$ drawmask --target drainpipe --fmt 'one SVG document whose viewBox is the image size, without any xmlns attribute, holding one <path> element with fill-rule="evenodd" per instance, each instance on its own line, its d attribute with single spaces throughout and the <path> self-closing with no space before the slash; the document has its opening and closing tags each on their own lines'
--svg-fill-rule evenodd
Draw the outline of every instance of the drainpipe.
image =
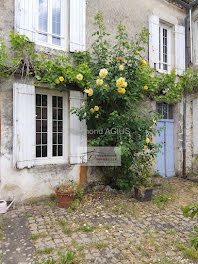
<svg viewBox="0 0 198 264">
<path fill-rule="evenodd" d="M 183 178 L 186 178 L 186 102 L 187 96 L 186 89 L 184 89 L 183 98 L 183 169 L 182 173 Z M 187 70 L 188 66 L 188 19 L 190 16 L 190 14 L 188 14 L 185 18 L 185 70 Z"/>
</svg>

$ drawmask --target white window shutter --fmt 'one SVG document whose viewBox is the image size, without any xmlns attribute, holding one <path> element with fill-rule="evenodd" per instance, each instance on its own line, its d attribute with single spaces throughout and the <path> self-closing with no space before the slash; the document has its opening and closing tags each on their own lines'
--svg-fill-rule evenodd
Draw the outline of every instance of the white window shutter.
<svg viewBox="0 0 198 264">
<path fill-rule="evenodd" d="M 34 41 L 35 37 L 35 29 L 36 15 L 38 15 L 39 14 L 35 14 L 36 4 L 35 6 L 36 2 L 35 0 L 15 0 L 15 32 L 19 32 L 21 35 L 25 35 L 31 40 L 29 41 Z"/>
<path fill-rule="evenodd" d="M 149 53 L 149 62 L 151 67 L 157 70 L 159 69 L 159 17 L 152 15 L 150 16 L 149 17 Z"/>
<path fill-rule="evenodd" d="M 86 0 L 70 0 L 70 52 L 81 51 L 85 51 L 86 47 L 85 42 L 86 44 Z"/>
<path fill-rule="evenodd" d="M 197 98 L 193 100 L 193 153 L 196 155 L 198 155 L 198 120 L 197 116 L 198 110 L 198 98 Z"/>
<path fill-rule="evenodd" d="M 86 121 L 84 120 L 80 121 L 77 115 L 70 113 L 70 163 L 72 164 L 76 164 L 83 163 L 87 162 L 87 130 Z M 70 108 L 71 110 L 74 106 L 76 108 L 80 108 L 82 103 L 86 99 L 82 92 L 78 91 L 70 91 Z"/>
<path fill-rule="evenodd" d="M 175 62 L 176 74 L 181 75 L 182 75 L 184 70 L 185 70 L 185 27 L 179 25 L 175 25 Z"/>
<path fill-rule="evenodd" d="M 34 165 L 35 153 L 35 94 L 35 87 L 31 85 L 22 84 L 14 83 L 13 88 L 13 164 L 15 168 L 22 169 L 26 167 L 29 168 Z"/>
</svg>

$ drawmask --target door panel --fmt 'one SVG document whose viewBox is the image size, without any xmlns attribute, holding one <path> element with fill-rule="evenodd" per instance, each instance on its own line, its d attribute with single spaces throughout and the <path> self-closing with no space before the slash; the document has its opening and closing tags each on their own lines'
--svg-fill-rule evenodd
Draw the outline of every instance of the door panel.
<svg viewBox="0 0 198 264">
<path fill-rule="evenodd" d="M 166 156 L 165 161 L 166 171 L 166 175 L 167 177 L 174 176 L 175 172 L 174 174 L 174 122 L 172 121 L 168 121 L 167 119 L 166 123 L 165 136 L 165 142 Z"/>
<path fill-rule="evenodd" d="M 174 121 L 172 120 L 165 119 L 163 120 L 158 121 L 157 125 L 157 129 L 162 128 L 160 127 L 165 127 L 165 129 L 161 130 L 160 134 L 157 133 L 156 138 L 156 143 L 161 145 L 161 147 L 158 153 L 157 154 L 156 163 L 156 167 L 157 171 L 161 176 L 166 177 L 174 176 L 175 175 L 174 168 Z"/>
<path fill-rule="evenodd" d="M 156 165 L 157 171 L 160 175 L 165 177 L 166 176 L 165 171 L 165 147 L 164 143 L 165 139 L 165 130 L 161 130 L 159 134 L 158 132 L 156 135 L 156 143 L 161 145 L 161 147 L 158 153 L 157 154 L 156 161 Z M 165 126 L 165 122 L 161 121 L 158 121 L 157 124 L 157 129 L 161 128 Z"/>
</svg>

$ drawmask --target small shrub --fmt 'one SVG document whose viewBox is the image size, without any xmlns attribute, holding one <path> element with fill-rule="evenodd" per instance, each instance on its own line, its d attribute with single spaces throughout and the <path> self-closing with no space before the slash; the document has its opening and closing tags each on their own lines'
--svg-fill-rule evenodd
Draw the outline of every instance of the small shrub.
<svg viewBox="0 0 198 264">
<path fill-rule="evenodd" d="M 159 209 L 160 208 L 163 207 L 161 206 L 167 203 L 169 199 L 167 195 L 163 194 L 161 195 L 160 195 L 156 197 L 155 197 L 154 201 L 157 205 Z"/>
</svg>

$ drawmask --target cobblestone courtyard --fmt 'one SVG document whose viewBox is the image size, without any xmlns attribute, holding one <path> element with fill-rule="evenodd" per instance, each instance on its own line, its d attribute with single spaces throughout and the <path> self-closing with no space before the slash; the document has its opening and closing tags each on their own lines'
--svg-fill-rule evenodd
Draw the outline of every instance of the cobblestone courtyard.
<svg viewBox="0 0 198 264">
<path fill-rule="evenodd" d="M 183 217 L 180 207 L 197 201 L 198 199 L 198 184 L 188 181 L 173 178 L 168 180 L 164 179 L 161 187 L 155 190 L 154 199 L 152 202 L 147 202 L 141 203 L 132 198 L 130 194 L 119 193 L 115 194 L 107 192 L 95 192 L 85 195 L 79 207 L 74 211 L 69 211 L 58 208 L 54 202 L 48 199 L 42 201 L 30 200 L 29 205 L 19 206 L 10 210 L 1 217 L 1 229 L 2 263 L 8 264 L 53 263 L 109 263 L 125 264 L 132 263 L 136 264 L 145 263 L 160 263 L 164 264 L 189 263 L 198 263 L 198 252 L 189 248 L 189 238 L 193 233 L 193 227 L 196 223 L 198 219 L 190 219 Z M 75 253 L 74 259 L 70 262 L 60 262 L 57 252 L 67 252 Z M 169 197 L 168 202 L 157 206 L 157 197 L 161 194 L 165 194 Z M 56 262 L 46 262 L 52 255 Z"/>
</svg>

